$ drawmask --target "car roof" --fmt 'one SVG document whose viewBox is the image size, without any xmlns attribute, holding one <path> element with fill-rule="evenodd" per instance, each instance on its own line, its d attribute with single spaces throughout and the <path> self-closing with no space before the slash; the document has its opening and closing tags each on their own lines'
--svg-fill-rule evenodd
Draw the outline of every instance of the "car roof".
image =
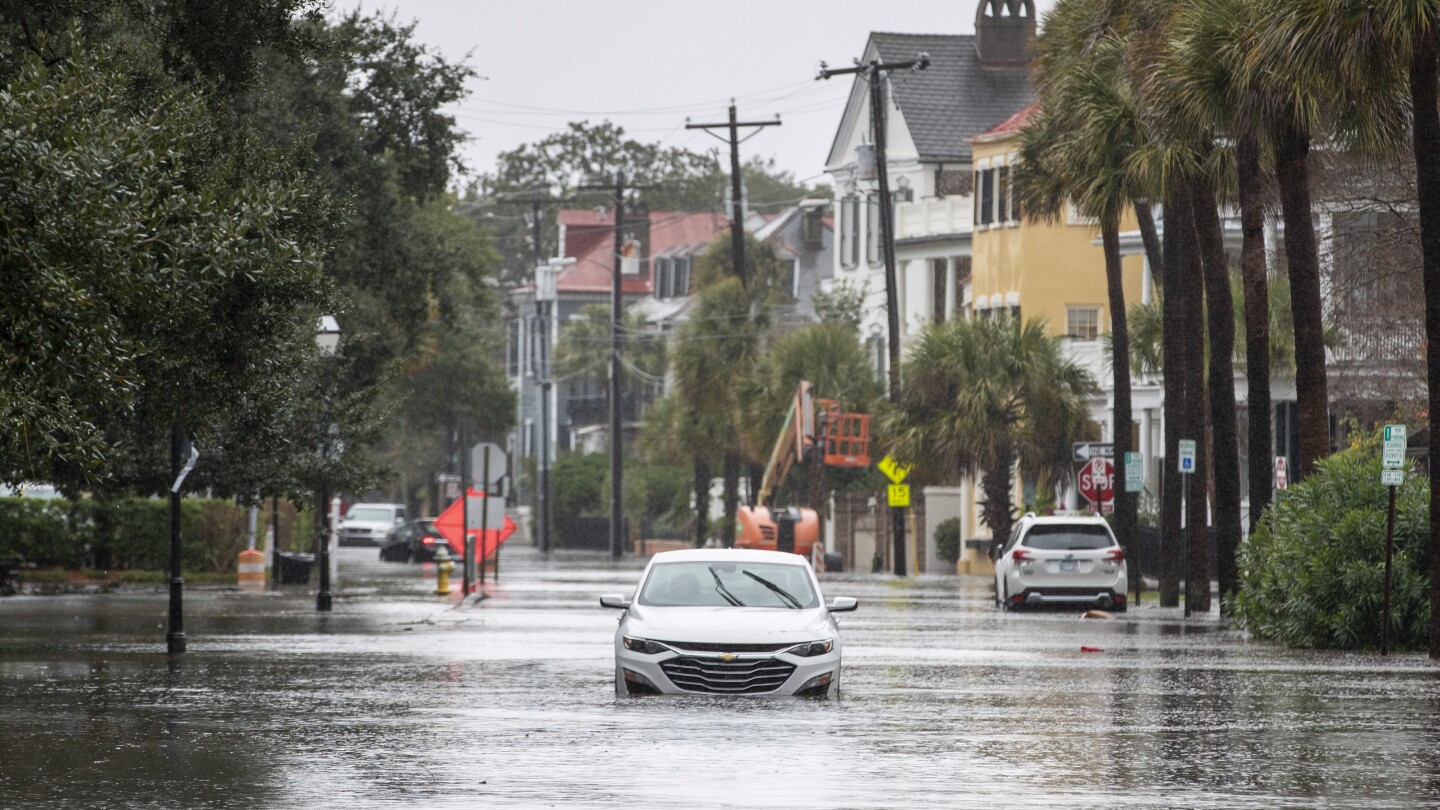
<svg viewBox="0 0 1440 810">
<path fill-rule="evenodd" d="M 1065 524 L 1080 524 L 1091 525 L 1100 524 L 1109 525 L 1102 516 L 1094 515 L 1053 515 L 1039 516 L 1028 514 L 1020 519 L 1033 524 L 1042 525 Z"/>
<path fill-rule="evenodd" d="M 688 549 L 662 552 L 653 555 L 652 560 L 656 564 L 674 562 L 727 562 L 742 561 L 800 565 L 805 564 L 805 558 L 788 552 L 748 549 Z"/>
</svg>

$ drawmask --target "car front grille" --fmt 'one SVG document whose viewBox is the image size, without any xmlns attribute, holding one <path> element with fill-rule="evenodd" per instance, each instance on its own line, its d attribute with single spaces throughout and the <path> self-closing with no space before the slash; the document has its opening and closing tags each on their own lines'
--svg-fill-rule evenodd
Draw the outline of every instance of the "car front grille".
<svg viewBox="0 0 1440 810">
<path fill-rule="evenodd" d="M 715 658 L 685 656 L 662 662 L 661 669 L 677 687 L 688 692 L 716 694 L 757 694 L 775 691 L 789 679 L 796 667 L 792 664 L 772 658 L 741 660 L 728 662 Z"/>
</svg>

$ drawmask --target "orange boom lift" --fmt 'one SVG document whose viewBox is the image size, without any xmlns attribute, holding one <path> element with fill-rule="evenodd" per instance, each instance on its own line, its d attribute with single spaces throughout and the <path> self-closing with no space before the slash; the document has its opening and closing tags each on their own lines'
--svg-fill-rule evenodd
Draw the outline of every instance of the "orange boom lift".
<svg viewBox="0 0 1440 810">
<path fill-rule="evenodd" d="M 822 548 L 818 515 L 814 508 L 775 508 L 768 505 L 775 489 L 783 483 L 793 465 L 808 461 L 843 467 L 864 467 L 869 465 L 869 415 L 844 413 L 838 402 L 820 399 L 818 425 L 811 383 L 800 381 L 783 425 L 773 446 L 754 505 L 740 507 L 738 514 L 741 535 L 737 545 L 742 548 L 790 551 L 817 559 Z M 793 525 L 793 540 L 788 527 L 782 529 L 781 523 Z"/>
</svg>

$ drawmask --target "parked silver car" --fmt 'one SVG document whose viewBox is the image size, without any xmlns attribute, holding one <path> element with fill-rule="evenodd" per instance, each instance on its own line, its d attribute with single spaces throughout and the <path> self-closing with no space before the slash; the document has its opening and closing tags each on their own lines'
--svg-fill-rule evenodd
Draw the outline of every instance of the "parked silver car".
<svg viewBox="0 0 1440 810">
<path fill-rule="evenodd" d="M 996 598 L 1002 608 L 1011 610 L 1044 605 L 1068 604 L 1122 611 L 1126 610 L 1127 567 L 1125 553 L 1116 540 L 1107 522 L 1099 516 L 1038 516 L 1028 512 L 1016 524 L 996 563 L 995 570 Z"/>
</svg>

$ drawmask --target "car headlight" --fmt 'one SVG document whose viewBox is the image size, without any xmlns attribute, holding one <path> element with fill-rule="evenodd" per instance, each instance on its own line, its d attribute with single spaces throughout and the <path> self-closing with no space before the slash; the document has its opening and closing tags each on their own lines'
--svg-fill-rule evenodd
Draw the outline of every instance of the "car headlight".
<svg viewBox="0 0 1440 810">
<path fill-rule="evenodd" d="M 827 640 L 804 643 L 791 648 L 786 651 L 791 654 L 804 657 L 810 657 L 822 655 L 830 652 L 833 648 L 833 640 Z"/>
<path fill-rule="evenodd" d="M 646 640 L 646 639 L 623 636 L 623 643 L 626 649 L 639 654 L 654 654 L 666 651 L 668 648 L 657 642 Z"/>
</svg>

